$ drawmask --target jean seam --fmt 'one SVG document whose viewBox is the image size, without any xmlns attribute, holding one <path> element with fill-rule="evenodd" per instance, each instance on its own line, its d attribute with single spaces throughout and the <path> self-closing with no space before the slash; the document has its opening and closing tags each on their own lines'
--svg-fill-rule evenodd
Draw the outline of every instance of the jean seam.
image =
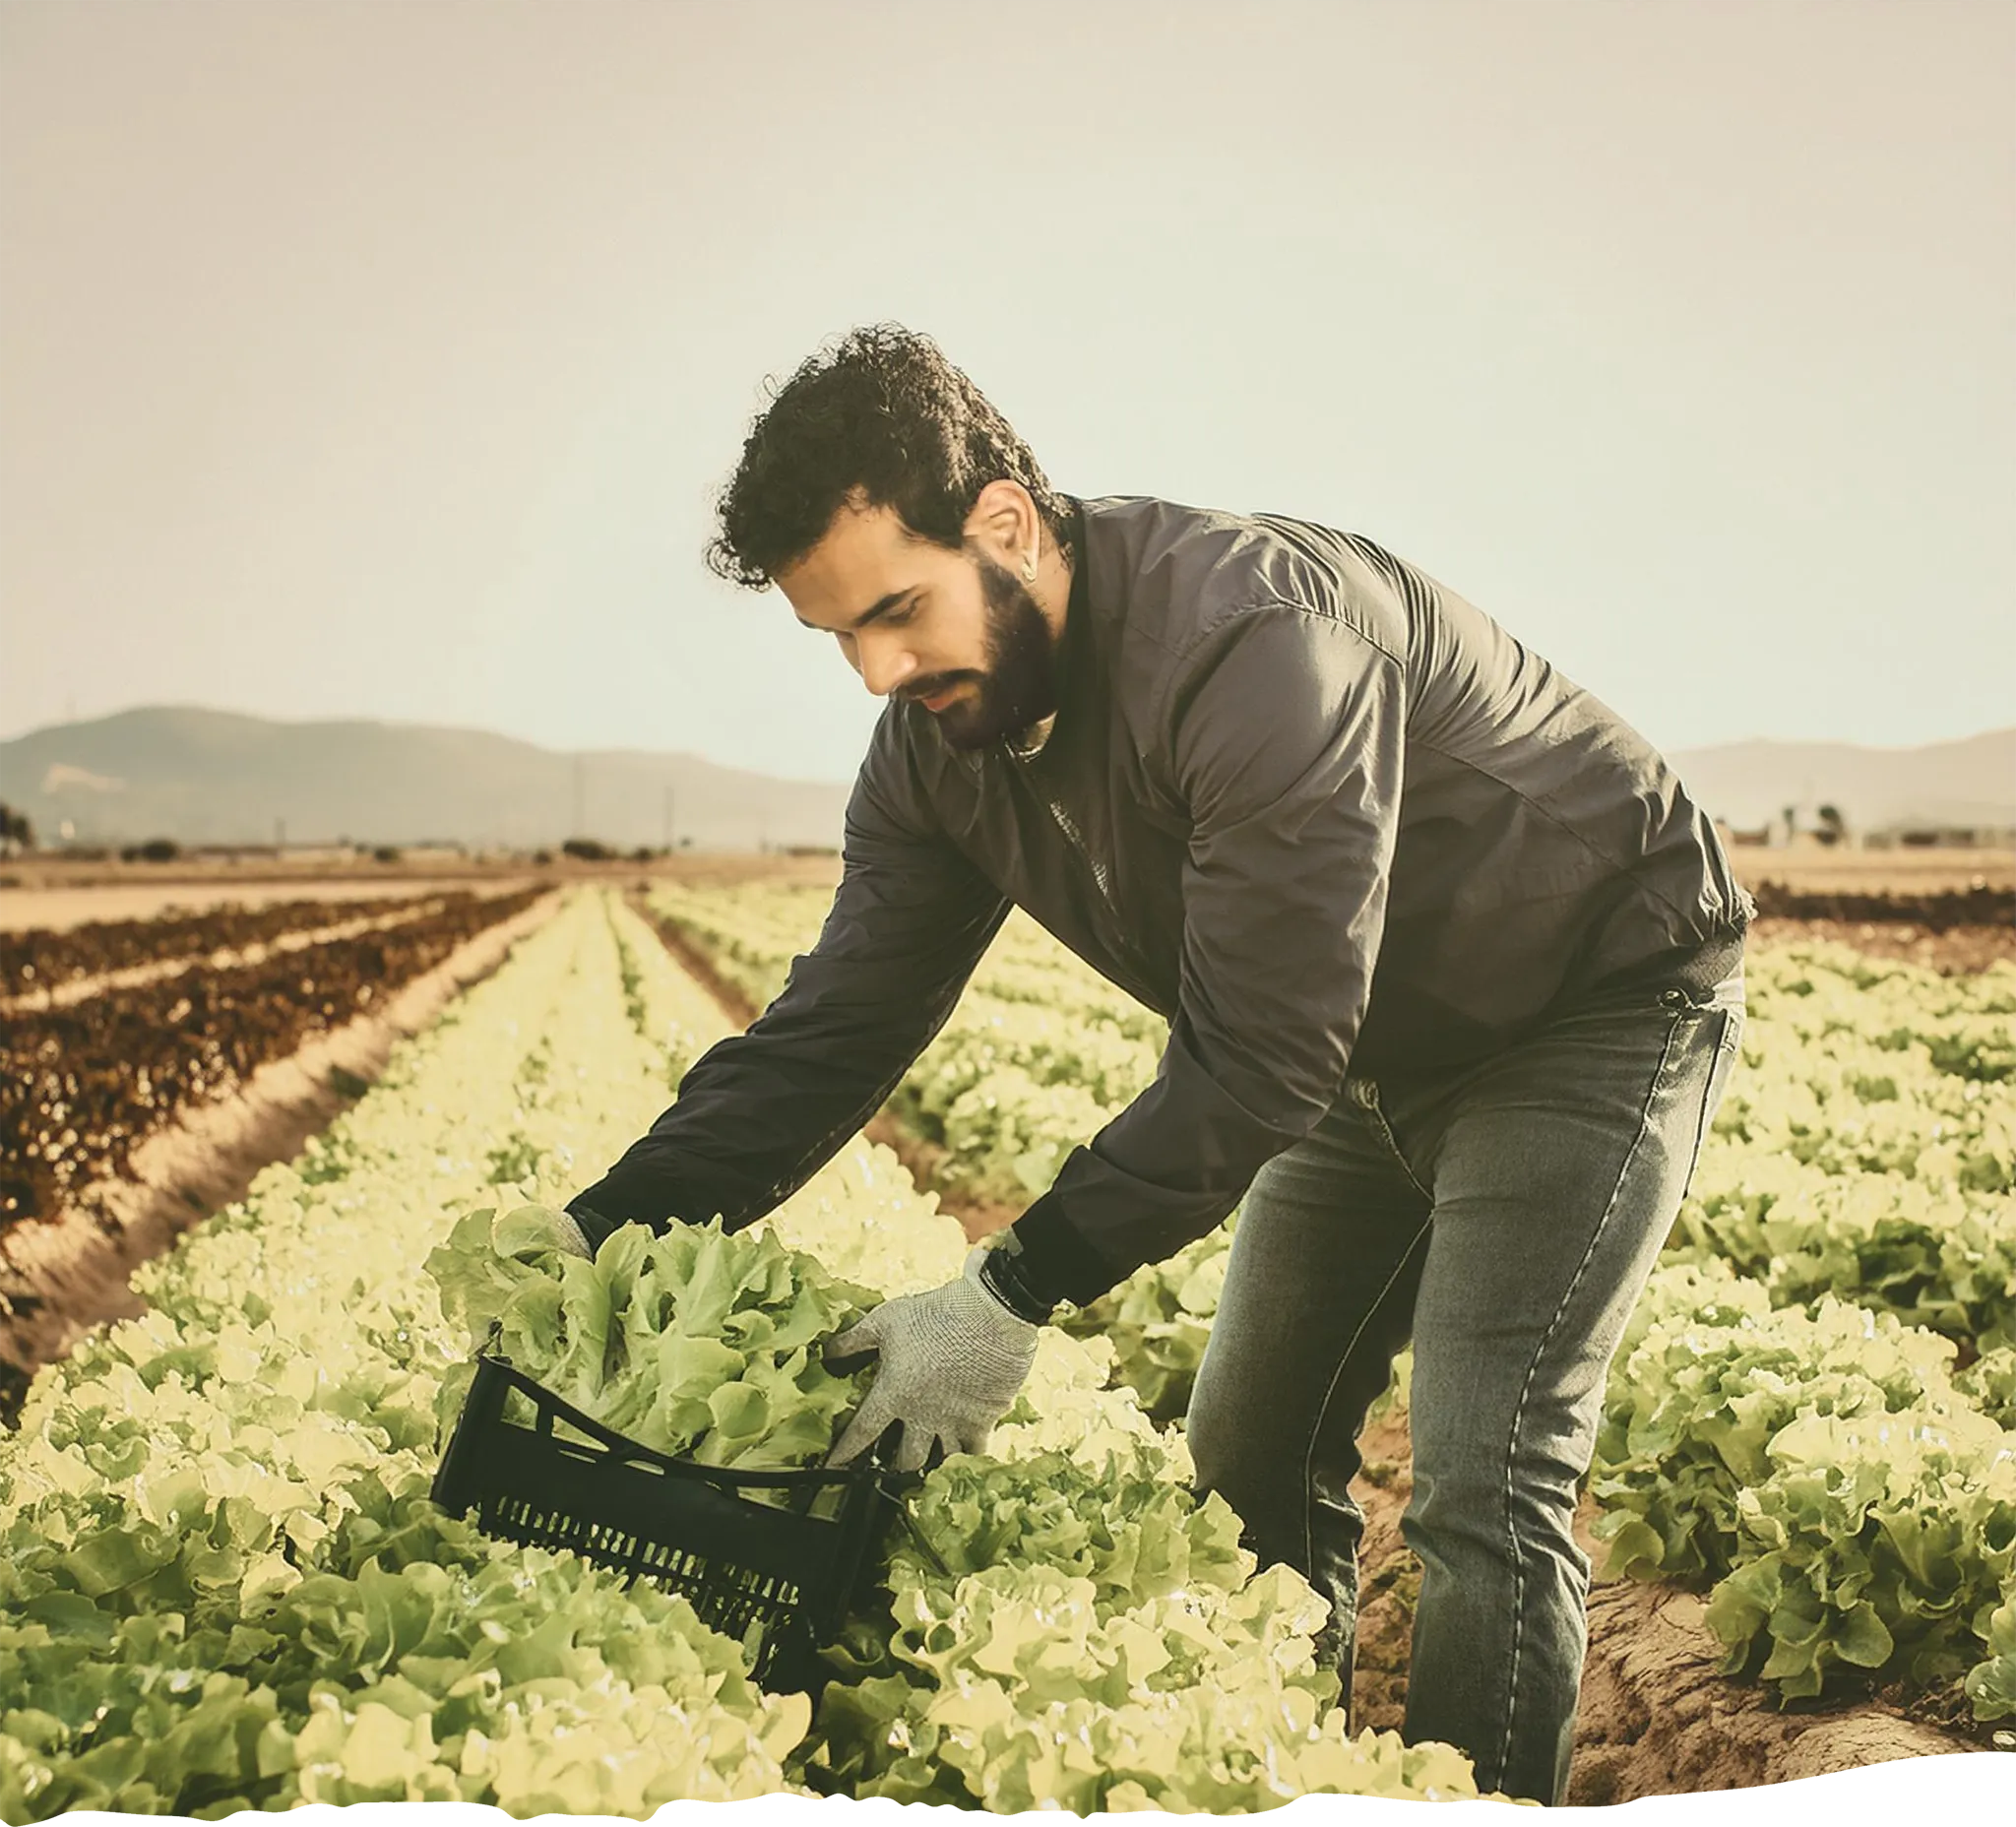
<svg viewBox="0 0 2016 1827">
<path fill-rule="evenodd" d="M 1304 1517 L 1304 1562 L 1310 1577 L 1314 1576 L 1312 1474 L 1314 1450 L 1340 1378 L 1372 1317 L 1376 1314 L 1431 1226 L 1432 1212 L 1422 1221 L 1377 1295 L 1365 1308 L 1357 1325 L 1336 1362 L 1310 1429 L 1301 1476 Z"/>
<path fill-rule="evenodd" d="M 1594 1231 L 1583 1258 L 1533 1356 L 1511 1423 L 1502 1487 L 1507 1537 L 1514 1579 L 1512 1643 L 1508 1660 L 1506 1726 L 1496 1765 L 1500 1776 L 1510 1761 L 1516 1719 L 1519 1666 L 1522 1651 L 1525 1557 L 1521 1554 L 1513 1519 L 1513 1469 L 1525 1410 L 1534 1380 L 1564 1315 L 1615 1212 L 1623 1185 L 1651 1129 L 1651 1110 L 1671 1057 L 1681 1024 L 1677 1017 L 1670 1026 L 1660 1061 L 1654 1071 L 1637 1132 L 1625 1156 L 1605 1211 Z"/>
<path fill-rule="evenodd" d="M 1718 1075 L 1722 1076 L 1726 1089 L 1727 1077 L 1724 1067 L 1725 1054 L 1732 1054 L 1740 1043 L 1739 1007 L 1725 1007 L 1723 1032 L 1711 1060 L 1707 1083 L 1703 1095 L 1702 1112 L 1697 1124 L 1686 1176 L 1682 1183 L 1683 1196 L 1691 1184 L 1712 1126 L 1716 1110 L 1710 1106 L 1717 1088 Z M 1732 1042 L 1732 1030 L 1737 1038 Z"/>
</svg>

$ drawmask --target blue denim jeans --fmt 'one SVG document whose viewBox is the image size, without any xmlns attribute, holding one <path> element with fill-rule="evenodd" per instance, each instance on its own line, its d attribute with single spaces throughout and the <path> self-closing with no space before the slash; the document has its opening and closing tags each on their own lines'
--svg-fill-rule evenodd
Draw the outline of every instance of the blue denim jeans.
<svg viewBox="0 0 2016 1827">
<path fill-rule="evenodd" d="M 1318 1645 L 1352 1687 L 1362 1513 L 1347 1487 L 1361 1465 L 1355 1442 L 1367 1406 L 1388 1384 L 1393 1356 L 1412 1340 L 1413 1493 L 1401 1531 L 1421 1564 L 1403 1738 L 1452 1742 L 1473 1758 L 1480 1786 L 1554 1805 L 1564 1801 L 1587 1633 L 1588 1560 L 1571 1534 L 1579 1485 L 1592 1461 L 1606 1378 L 1627 1317 L 1669 1234 L 1737 1048 L 1745 1015 L 1741 960 L 1707 993 L 1669 981 L 1592 998 L 1517 1045 L 1432 1084 L 1348 1077 L 1344 1096 L 1312 1133 L 1266 1165 L 1243 1199 L 1218 1313 L 1186 1421 L 1200 1491 L 1218 1489 L 1240 1515 L 1261 1564 L 1288 1561 L 1333 1604 L 1332 1621 Z"/>
</svg>

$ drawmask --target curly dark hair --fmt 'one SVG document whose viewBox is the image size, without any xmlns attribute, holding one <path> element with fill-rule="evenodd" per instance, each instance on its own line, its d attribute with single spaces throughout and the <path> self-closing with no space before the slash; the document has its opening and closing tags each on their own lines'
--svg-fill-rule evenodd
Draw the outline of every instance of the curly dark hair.
<svg viewBox="0 0 2016 1827">
<path fill-rule="evenodd" d="M 999 477 L 1025 486 L 1055 542 L 1068 548 L 1071 507 L 1049 483 L 1022 439 L 966 375 L 950 363 L 929 337 L 886 323 L 856 328 L 804 361 L 780 391 L 770 382 L 772 404 L 754 421 L 735 473 L 717 498 L 721 530 L 705 549 L 708 568 L 728 582 L 758 590 L 807 555 L 825 535 L 843 504 L 859 491 L 864 507 L 891 506 L 911 533 L 953 550 L 963 549 L 963 529 L 982 488 Z"/>
</svg>

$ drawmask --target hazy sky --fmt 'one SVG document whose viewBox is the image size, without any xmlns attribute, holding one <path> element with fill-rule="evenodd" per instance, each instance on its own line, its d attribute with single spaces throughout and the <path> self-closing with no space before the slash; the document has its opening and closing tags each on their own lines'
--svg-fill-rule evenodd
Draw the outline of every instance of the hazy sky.
<svg viewBox="0 0 2016 1827">
<path fill-rule="evenodd" d="M 7 0 L 0 17 L 0 736 L 145 703 L 197 703 L 289 718 L 366 716 L 489 727 L 551 745 L 673 748 L 807 779 L 850 776 L 877 707 L 828 638 L 799 629 L 782 596 L 735 592 L 703 569 L 713 502 L 772 377 L 853 324 L 889 318 L 931 334 L 1018 426 L 1060 488 L 1288 513 L 1369 534 L 1468 597 L 1669 749 L 1762 735 L 1919 744 L 2016 723 L 2016 9 L 1997 0 L 1328 0 L 1322 4 L 763 4 L 740 0 Z"/>
</svg>

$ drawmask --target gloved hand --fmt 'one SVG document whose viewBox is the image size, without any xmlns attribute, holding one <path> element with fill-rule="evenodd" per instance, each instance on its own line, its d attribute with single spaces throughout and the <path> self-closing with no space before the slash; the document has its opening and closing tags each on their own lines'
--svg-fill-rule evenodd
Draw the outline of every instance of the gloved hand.
<svg viewBox="0 0 2016 1827">
<path fill-rule="evenodd" d="M 825 1464 L 845 1465 L 874 1443 L 894 1420 L 904 1424 L 893 1464 L 898 1471 L 921 1471 L 934 1443 L 950 1452 L 982 1452 L 993 1424 L 1015 1400 L 1033 1361 L 1042 1327 L 1012 1313 L 978 1277 L 990 1247 L 982 1242 L 970 1251 L 961 1278 L 931 1291 L 886 1301 L 853 1326 L 828 1341 L 823 1354 L 828 1362 L 875 1349 L 881 1358 L 867 1396 Z"/>
</svg>

